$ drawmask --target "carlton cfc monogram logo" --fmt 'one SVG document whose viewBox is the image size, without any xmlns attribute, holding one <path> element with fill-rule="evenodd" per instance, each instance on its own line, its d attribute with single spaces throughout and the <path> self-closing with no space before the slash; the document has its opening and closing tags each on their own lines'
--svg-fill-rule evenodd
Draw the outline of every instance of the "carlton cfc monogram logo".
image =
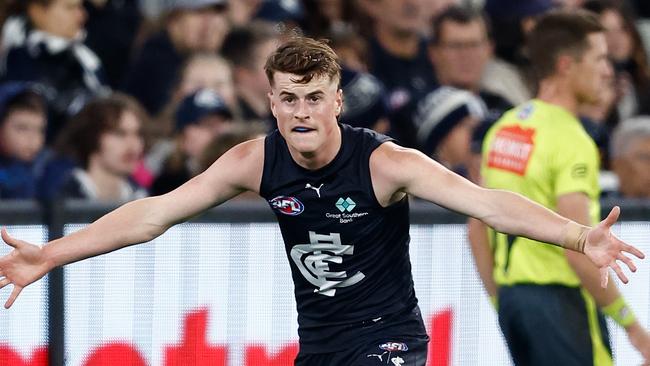
<svg viewBox="0 0 650 366">
<path fill-rule="evenodd" d="M 302 202 L 295 197 L 279 196 L 269 201 L 273 209 L 283 214 L 291 216 L 295 216 L 301 214 L 304 210 L 304 206 Z"/>
</svg>

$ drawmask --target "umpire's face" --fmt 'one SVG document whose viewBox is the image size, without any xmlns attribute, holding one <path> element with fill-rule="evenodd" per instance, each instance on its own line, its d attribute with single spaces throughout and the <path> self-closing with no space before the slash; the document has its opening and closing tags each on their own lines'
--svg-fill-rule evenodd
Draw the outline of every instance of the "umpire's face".
<svg viewBox="0 0 650 366">
<path fill-rule="evenodd" d="M 574 61 L 569 72 L 570 85 L 577 99 L 580 104 L 592 104 L 600 102 L 603 90 L 611 85 L 613 74 L 612 68 L 608 56 L 606 39 L 604 33 L 592 33 L 587 37 L 588 47 L 578 59 Z"/>
<path fill-rule="evenodd" d="M 306 83 L 297 82 L 302 76 L 286 73 L 275 72 L 269 96 L 272 112 L 277 121 L 279 131 L 287 142 L 292 155 L 297 152 L 305 158 L 318 160 L 319 157 L 336 154 L 340 145 L 340 133 L 337 122 L 337 116 L 341 113 L 342 103 L 342 92 L 338 87 L 338 80 L 333 80 L 326 76 L 316 76 Z"/>
</svg>

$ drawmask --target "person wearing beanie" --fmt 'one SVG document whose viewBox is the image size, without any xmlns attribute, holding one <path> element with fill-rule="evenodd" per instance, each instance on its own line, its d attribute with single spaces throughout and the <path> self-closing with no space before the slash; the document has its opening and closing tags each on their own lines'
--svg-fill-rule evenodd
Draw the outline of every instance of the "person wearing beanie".
<svg viewBox="0 0 650 366">
<path fill-rule="evenodd" d="M 223 99 L 217 93 L 210 89 L 201 89 L 184 98 L 179 105 L 175 114 L 174 137 L 174 145 L 173 150 L 165 161 L 162 171 L 154 181 L 150 190 L 153 195 L 164 194 L 183 184 L 192 177 L 199 173 L 200 159 L 205 149 L 211 141 L 229 128 L 233 115 Z"/>
<path fill-rule="evenodd" d="M 339 120 L 342 123 L 348 124 L 357 127 L 369 128 L 381 133 L 386 133 L 389 128 L 389 109 L 387 103 L 387 96 L 385 88 L 381 82 L 371 74 L 352 70 L 343 66 L 341 73 L 341 84 L 344 95 L 343 107 Z"/>
<path fill-rule="evenodd" d="M 481 99 L 468 91 L 447 86 L 443 86 L 427 94 L 417 105 L 413 119 L 416 127 L 417 141 L 422 151 L 450 169 L 462 175 L 467 176 L 467 169 L 471 155 L 470 147 L 472 132 L 475 126 L 487 116 L 487 108 Z"/>
</svg>

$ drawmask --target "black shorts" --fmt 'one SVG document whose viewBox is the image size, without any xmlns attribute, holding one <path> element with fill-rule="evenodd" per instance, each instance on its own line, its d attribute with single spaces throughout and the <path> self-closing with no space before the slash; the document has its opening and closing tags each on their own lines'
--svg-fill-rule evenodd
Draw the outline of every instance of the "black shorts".
<svg viewBox="0 0 650 366">
<path fill-rule="evenodd" d="M 412 337 L 404 336 L 402 337 L 386 337 L 345 350 L 331 353 L 317 354 L 303 354 L 299 353 L 295 361 L 295 366 L 378 366 L 382 365 L 397 366 L 426 366 L 428 343 L 428 337 Z"/>
<path fill-rule="evenodd" d="M 556 285 L 518 285 L 499 288 L 499 323 L 515 365 L 537 366 L 550 365 L 578 366 L 612 365 L 611 352 L 605 319 L 597 308 L 593 299 L 583 289 Z"/>
</svg>

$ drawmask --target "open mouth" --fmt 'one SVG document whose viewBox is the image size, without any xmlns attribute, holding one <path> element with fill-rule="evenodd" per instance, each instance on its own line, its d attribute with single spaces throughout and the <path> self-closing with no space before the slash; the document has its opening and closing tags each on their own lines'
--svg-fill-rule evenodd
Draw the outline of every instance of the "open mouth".
<svg viewBox="0 0 650 366">
<path fill-rule="evenodd" d="M 315 129 L 311 128 L 304 127 L 300 126 L 296 127 L 295 127 L 291 130 L 294 132 L 303 133 L 312 132 L 310 131 L 315 131 Z"/>
</svg>

